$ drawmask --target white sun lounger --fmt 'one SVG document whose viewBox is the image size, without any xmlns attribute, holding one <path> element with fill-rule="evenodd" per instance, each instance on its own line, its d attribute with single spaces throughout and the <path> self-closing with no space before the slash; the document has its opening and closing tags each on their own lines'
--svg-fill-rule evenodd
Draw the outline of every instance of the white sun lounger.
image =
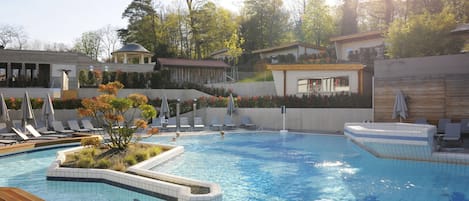
<svg viewBox="0 0 469 201">
<path fill-rule="evenodd" d="M 187 117 L 181 117 L 180 120 L 180 128 L 185 130 L 189 130 L 191 127 L 190 125 Z"/>
<path fill-rule="evenodd" d="M 252 123 L 251 119 L 249 118 L 251 117 L 246 116 L 242 116 L 241 118 L 241 122 L 240 127 L 242 127 L 248 129 L 255 129 L 256 127 L 256 125 Z"/>
<path fill-rule="evenodd" d="M 205 126 L 203 122 L 201 117 L 195 117 L 194 120 L 194 130 L 202 130 L 206 127 Z"/>
<path fill-rule="evenodd" d="M 19 136 L 22 141 L 37 140 L 48 140 L 59 139 L 56 137 L 43 137 L 45 136 L 39 137 L 28 137 L 27 135 L 16 128 L 12 128 L 13 131 Z"/>
<path fill-rule="evenodd" d="M 234 124 L 231 116 L 226 115 L 224 118 L 224 122 L 223 127 L 226 129 L 235 129 L 236 127 L 236 125 Z"/>
<path fill-rule="evenodd" d="M 211 120 L 210 125 L 209 125 L 211 130 L 216 130 L 214 129 L 221 130 L 223 126 L 216 117 L 213 117 Z"/>
<path fill-rule="evenodd" d="M 41 135 L 33 126 L 28 124 L 28 125 L 25 126 L 25 128 L 30 134 L 34 136 L 34 138 L 51 139 L 55 139 L 60 138 L 69 137 L 69 135 L 59 134 L 52 134 L 45 136 Z"/>
<path fill-rule="evenodd" d="M 2 140 L 4 139 L 0 140 L 0 144 L 11 145 L 19 142 L 15 140 Z"/>
</svg>

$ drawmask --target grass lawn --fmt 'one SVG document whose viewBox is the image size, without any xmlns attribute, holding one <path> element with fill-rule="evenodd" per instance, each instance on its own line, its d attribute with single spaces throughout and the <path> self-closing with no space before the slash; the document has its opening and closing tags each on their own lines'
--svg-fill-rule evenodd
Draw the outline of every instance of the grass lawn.
<svg viewBox="0 0 469 201">
<path fill-rule="evenodd" d="M 241 82 L 245 82 L 243 83 L 252 82 L 256 82 L 269 81 L 273 81 L 272 71 L 264 71 L 264 72 L 260 72 L 256 73 L 253 77 L 246 78 L 242 80 L 238 81 Z"/>
</svg>

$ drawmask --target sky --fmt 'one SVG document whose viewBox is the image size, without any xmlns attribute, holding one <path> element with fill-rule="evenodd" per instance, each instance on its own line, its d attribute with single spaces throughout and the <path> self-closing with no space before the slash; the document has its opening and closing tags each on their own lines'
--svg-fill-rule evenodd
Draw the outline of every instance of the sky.
<svg viewBox="0 0 469 201">
<path fill-rule="evenodd" d="M 21 26 L 25 31 L 29 42 L 37 40 L 47 43 L 63 43 L 71 47 L 75 39 L 79 38 L 82 33 L 89 31 L 97 30 L 108 25 L 120 28 L 125 28 L 127 24 L 127 20 L 121 18 L 122 13 L 132 0 L 0 0 L 1 17 L 0 18 L 0 25 L 6 25 Z M 219 5 L 235 12 L 239 10 L 242 4 L 242 0 L 215 0 L 214 2 Z M 285 5 L 295 0 L 284 0 Z M 326 0 L 329 2 L 338 0 Z M 164 0 L 166 3 L 171 1 Z"/>
</svg>

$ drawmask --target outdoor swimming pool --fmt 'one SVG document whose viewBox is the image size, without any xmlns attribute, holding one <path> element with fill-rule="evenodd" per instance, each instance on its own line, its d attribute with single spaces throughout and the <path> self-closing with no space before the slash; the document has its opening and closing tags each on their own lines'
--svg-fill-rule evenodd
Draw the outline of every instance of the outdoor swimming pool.
<svg viewBox="0 0 469 201">
<path fill-rule="evenodd" d="M 223 197 L 225 201 L 238 200 L 286 200 L 354 200 L 367 201 L 420 200 L 424 201 L 441 200 L 464 201 L 469 199 L 469 166 L 436 163 L 379 159 L 362 150 L 343 136 L 296 134 L 290 133 L 283 135 L 277 133 L 253 134 L 226 134 L 223 138 L 219 135 L 183 136 L 173 143 L 185 146 L 186 152 L 177 158 L 153 169 L 155 170 L 196 179 L 219 183 L 224 193 Z M 68 200 L 117 200 L 138 201 L 158 199 L 105 184 L 95 183 L 52 181 L 47 181 L 45 177 L 47 168 L 55 158 L 58 148 L 0 158 L 0 186 L 20 187 L 49 201 Z M 144 140 L 159 143 L 171 143 L 169 137 L 154 137 Z"/>
<path fill-rule="evenodd" d="M 372 201 L 377 200 L 386 201 L 403 200 L 440 201 L 444 200 L 461 201 L 469 200 L 469 166 L 424 162 L 382 159 L 376 158 L 342 136 L 294 134 L 290 133 L 284 135 L 277 133 L 268 134 L 226 134 L 222 139 L 220 135 L 192 136 L 183 136 L 174 143 L 185 146 L 185 153 L 179 157 L 161 166 L 156 167 L 152 170 L 218 183 L 222 187 L 224 200 L 275 200 L 279 201 L 304 200 L 349 200 Z M 155 137 L 147 140 L 155 142 L 169 142 L 169 138 Z"/>
<path fill-rule="evenodd" d="M 40 197 L 48 201 L 77 201 L 81 200 L 94 201 L 158 201 L 159 199 L 110 185 L 100 183 L 84 182 L 46 181 L 46 172 L 48 167 L 56 158 L 56 152 L 63 149 L 61 149 L 53 149 L 10 156 L 0 158 L 0 186 L 19 187 Z"/>
</svg>

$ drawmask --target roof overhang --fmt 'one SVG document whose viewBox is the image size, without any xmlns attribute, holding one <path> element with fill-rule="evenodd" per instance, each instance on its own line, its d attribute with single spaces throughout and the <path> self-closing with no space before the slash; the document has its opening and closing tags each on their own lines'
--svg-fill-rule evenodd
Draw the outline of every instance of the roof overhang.
<svg viewBox="0 0 469 201">
<path fill-rule="evenodd" d="M 326 48 L 320 47 L 316 47 L 312 45 L 304 43 L 298 42 L 294 42 L 296 43 L 291 43 L 274 47 L 262 49 L 260 49 L 252 51 L 252 53 L 261 53 L 272 52 L 287 49 L 293 49 L 298 48 L 298 46 L 304 47 L 307 48 L 315 49 L 319 50 L 323 50 Z"/>
<path fill-rule="evenodd" d="M 462 24 L 457 26 L 455 29 L 451 30 L 451 33 L 454 34 L 459 34 L 463 35 L 465 34 L 469 34 L 469 23 L 465 24 Z"/>
<path fill-rule="evenodd" d="M 267 65 L 267 69 L 274 71 L 326 71 L 356 71 L 363 70 L 365 66 L 362 64 L 291 64 L 289 65 Z"/>
<path fill-rule="evenodd" d="M 383 31 L 369 31 L 371 32 L 366 32 L 348 35 L 334 37 L 330 38 L 330 41 L 333 42 L 342 42 L 357 41 L 373 39 L 378 38 L 384 38 L 383 35 Z"/>
</svg>

